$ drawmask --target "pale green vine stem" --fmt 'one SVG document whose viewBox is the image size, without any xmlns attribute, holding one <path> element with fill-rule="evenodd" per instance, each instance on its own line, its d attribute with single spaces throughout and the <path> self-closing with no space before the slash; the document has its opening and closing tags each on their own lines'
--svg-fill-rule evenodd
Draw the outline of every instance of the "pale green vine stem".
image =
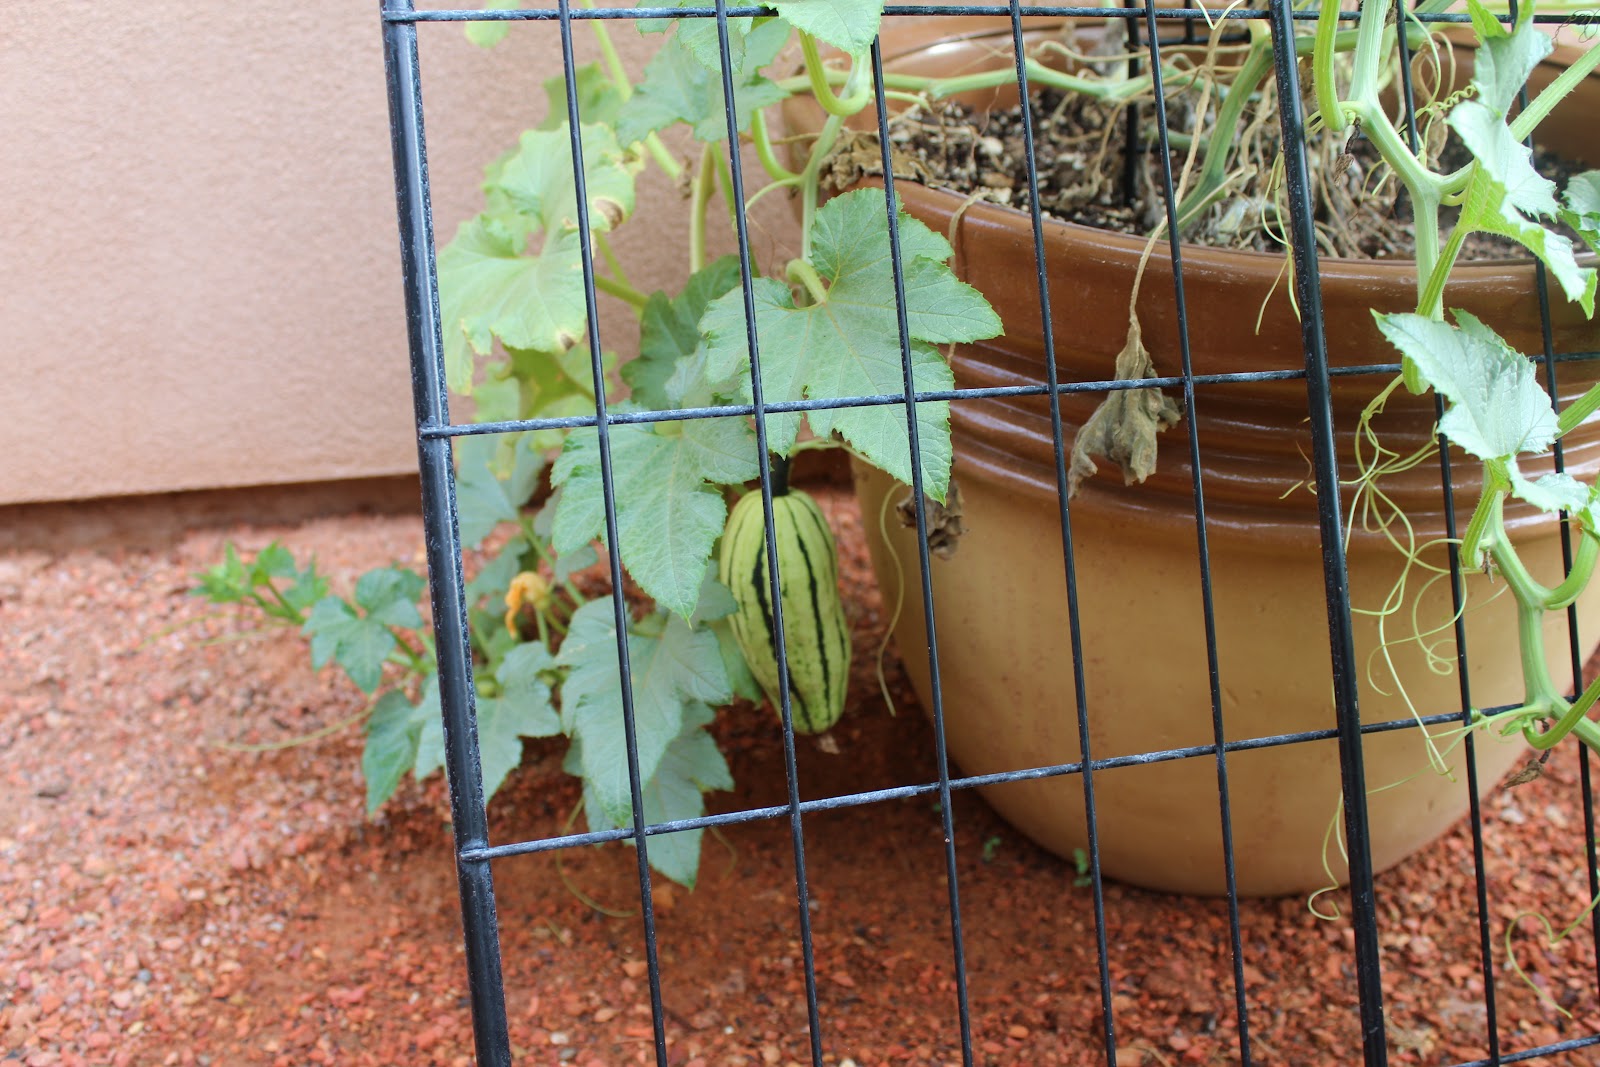
<svg viewBox="0 0 1600 1067">
<path fill-rule="evenodd" d="M 801 259 L 809 261 L 811 249 L 811 237 L 815 215 L 818 205 L 820 169 L 843 127 L 843 118 L 837 115 L 829 115 L 811 148 L 807 163 L 800 177 L 802 208 L 801 233 Z"/>
<path fill-rule="evenodd" d="M 1511 588 L 1517 603 L 1520 654 L 1525 694 L 1524 705 L 1528 710 L 1554 716 L 1563 716 L 1570 708 L 1550 677 L 1545 655 L 1545 644 L 1542 626 L 1548 600 L 1552 592 L 1531 576 L 1504 532 L 1503 495 L 1497 492 L 1493 496 L 1485 541 L 1497 567 Z M 1524 734 L 1530 734 L 1538 729 L 1531 722 L 1524 725 Z M 1599 726 L 1587 731 L 1600 741 Z"/>
<path fill-rule="evenodd" d="M 1600 383 L 1597 383 L 1565 408 L 1558 417 L 1558 433 L 1563 435 L 1574 429 L 1600 408 Z"/>
<path fill-rule="evenodd" d="M 593 18 L 590 22 L 595 39 L 612 82 L 624 102 L 634 94 L 630 78 L 605 24 L 604 20 Z M 595 5 L 594 0 L 580 0 L 585 8 L 593 9 Z"/>
<path fill-rule="evenodd" d="M 1323 0 L 1316 27 L 1313 46 L 1313 85 L 1319 110 L 1326 128 L 1333 133 L 1342 132 L 1346 127 L 1345 115 L 1339 104 L 1338 86 L 1334 74 L 1334 56 L 1341 4 L 1333 0 Z"/>
<path fill-rule="evenodd" d="M 827 301 L 827 290 L 814 267 L 805 259 L 793 259 L 787 265 L 786 274 L 791 282 L 803 286 L 814 304 L 820 305 Z"/>
<path fill-rule="evenodd" d="M 702 148 L 700 160 L 691 188 L 689 247 L 690 273 L 696 273 L 704 269 L 706 245 L 706 215 L 716 177 L 715 145 L 707 142 Z"/>
<path fill-rule="evenodd" d="M 829 82 L 828 72 L 821 58 L 816 39 L 807 33 L 800 30 L 799 36 L 809 86 L 816 101 L 831 116 L 848 117 L 862 110 L 872 99 L 871 85 L 861 75 L 865 65 L 859 56 L 852 56 L 850 69 L 844 80 L 843 95 L 836 95 Z"/>
<path fill-rule="evenodd" d="M 601 254 L 613 276 L 621 285 L 631 286 L 625 270 L 612 247 L 604 231 L 594 230 L 593 234 L 596 247 Z"/>
<path fill-rule="evenodd" d="M 798 181 L 799 175 L 787 169 L 778 159 L 774 150 L 764 112 L 756 110 L 751 119 L 751 133 L 757 157 L 766 173 L 776 182 Z"/>
<path fill-rule="evenodd" d="M 1591 898 L 1588 905 L 1558 934 L 1553 931 L 1551 923 L 1544 915 L 1530 911 L 1517 914 L 1506 926 L 1504 941 L 1507 961 L 1524 983 L 1537 994 L 1539 998 L 1567 1018 L 1572 1018 L 1572 1013 L 1560 1004 L 1543 986 L 1535 984 L 1526 974 L 1517 958 L 1512 938 L 1519 923 L 1526 918 L 1536 918 L 1543 927 L 1548 948 L 1553 949 L 1573 933 L 1600 905 L 1600 895 Z"/>
<path fill-rule="evenodd" d="M 590 24 L 610 80 L 623 102 L 633 95 L 634 90 L 626 69 L 603 20 L 591 18 Z M 642 141 L 647 151 L 669 179 L 676 181 L 682 173 L 682 165 L 672 156 L 656 133 L 652 132 Z M 580 0 L 587 9 L 595 6 L 594 0 Z"/>
<path fill-rule="evenodd" d="M 716 171 L 728 214 L 728 220 L 730 228 L 736 231 L 737 227 L 739 206 L 734 198 L 731 165 L 729 156 L 719 152 L 715 154 Z"/>
<path fill-rule="evenodd" d="M 598 274 L 594 276 L 595 287 L 600 291 L 617 298 L 623 301 L 636 311 L 641 309 L 648 303 L 648 296 L 623 282 Z"/>
<path fill-rule="evenodd" d="M 1547 611 L 1560 611 L 1571 605 L 1586 588 L 1593 573 L 1597 559 L 1600 555 L 1600 543 L 1593 535 L 1580 536 L 1574 555 L 1572 569 L 1562 583 L 1551 589 L 1545 599 L 1543 606 Z"/>
</svg>

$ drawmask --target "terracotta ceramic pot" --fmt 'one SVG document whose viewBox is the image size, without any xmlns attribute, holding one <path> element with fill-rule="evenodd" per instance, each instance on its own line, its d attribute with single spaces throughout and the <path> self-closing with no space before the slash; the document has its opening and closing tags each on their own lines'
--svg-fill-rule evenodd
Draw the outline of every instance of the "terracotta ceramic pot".
<svg viewBox="0 0 1600 1067">
<path fill-rule="evenodd" d="M 1145 484 L 1127 487 L 1107 462 L 1070 505 L 1091 754 L 1099 759 L 1213 743 L 1212 703 L 1188 440 L 1200 439 L 1224 736 L 1232 742 L 1334 727 L 1322 554 L 1312 494 L 1306 389 L 1299 379 L 1196 386 L 1196 418 L 1162 435 L 1158 471 Z M 933 579 L 949 753 L 968 776 L 1072 762 L 1080 758 L 1055 470 L 1047 402 L 1037 397 L 953 402 L 955 464 L 968 530 L 951 560 L 934 559 Z M 1227 759 L 1239 891 L 1254 895 L 1306 892 L 1346 875 L 1337 845 L 1326 840 L 1340 801 L 1337 747 L 1329 740 L 1235 751 Z M 1225 892 L 1216 760 L 1210 755 L 1096 771 L 1094 778 L 1103 867 L 1111 877 L 1154 888 L 1201 893 Z M 1183 267 L 1195 374 L 1303 369 L 1300 327 L 1281 280 L 1282 257 L 1186 246 Z M 951 357 L 958 387 L 1042 385 L 1045 374 L 1031 228 L 1025 212 L 977 202 L 962 214 L 953 234 L 956 272 L 983 291 L 1004 320 L 1004 337 L 955 349 Z M 1108 380 L 1126 336 L 1128 299 L 1142 239 L 1052 222 L 1044 235 L 1060 381 Z M 1469 808 L 1461 749 L 1448 755 L 1455 777 L 1434 773 L 1415 729 L 1368 734 L 1365 759 L 1374 861 L 1381 871 L 1440 835 Z M 1394 361 L 1368 310 L 1412 310 L 1415 280 L 1410 263 L 1323 260 L 1322 281 L 1330 360 L 1338 368 Z M 883 46 L 890 70 L 948 74 L 1010 63 L 1009 23 L 937 18 L 916 24 L 894 19 Z M 1472 579 L 1466 624 L 1472 701 L 1480 708 L 1519 700 L 1521 685 L 1513 606 L 1482 576 Z M 1523 352 L 1540 351 L 1540 316 L 1531 263 L 1500 262 L 1459 267 L 1445 306 L 1471 309 Z M 1086 842 L 1082 777 L 1069 775 L 986 788 L 987 801 L 1030 838 L 1066 857 Z M 894 638 L 925 707 L 931 699 L 914 535 L 889 513 L 889 544 L 869 538 L 886 605 L 895 604 L 902 571 L 909 580 Z M 1154 256 L 1137 305 L 1159 375 L 1180 374 L 1172 278 L 1164 242 Z M 1382 607 L 1401 570 L 1401 558 L 1377 533 L 1355 528 L 1348 541 L 1351 600 L 1358 611 Z M 1433 460 L 1383 484 L 1410 517 L 1421 542 L 1444 535 L 1439 469 Z M 1390 650 L 1418 713 L 1453 712 L 1462 706 L 1457 676 L 1430 670 L 1417 641 Z M 1600 82 L 1593 78 L 1541 129 L 1540 140 L 1600 164 L 1591 116 L 1600 112 Z M 1557 523 L 1518 513 L 1511 522 L 1525 561 L 1547 583 L 1561 573 Z M 1379 428 L 1388 447 L 1407 454 L 1432 433 L 1433 401 L 1395 400 Z M 1346 473 L 1359 411 L 1387 377 L 1337 376 L 1333 404 Z M 1400 720 L 1411 714 L 1377 659 L 1362 661 L 1361 712 L 1365 722 Z M 1449 667 L 1455 666 L 1447 582 L 1422 590 L 1416 615 Z M 963 195 L 898 181 L 907 211 L 946 234 Z M 1600 330 L 1554 295 L 1556 352 L 1596 351 Z M 1478 736 L 1479 781 L 1490 787 L 1527 751 L 1521 742 Z M 874 531 L 886 493 L 897 504 L 907 492 L 873 469 L 855 469 L 866 528 Z M 1589 427 L 1567 438 L 1567 464 L 1590 479 L 1600 467 L 1600 437 Z M 1572 677 L 1564 619 L 1552 616 L 1547 637 L 1552 673 L 1564 685 Z M 1104 394 L 1066 393 L 1060 406 L 1068 442 Z M 1577 396 L 1597 375 L 1588 364 L 1565 364 L 1559 382 L 1564 400 Z M 1376 620 L 1359 614 L 1354 625 L 1363 658 L 1379 651 Z M 1582 634 L 1600 634 L 1600 596 L 1579 604 Z M 1463 525 L 1476 496 L 1474 485 L 1461 485 L 1456 504 Z M 1404 611 L 1389 621 L 1392 640 L 1412 632 Z M 792 127 L 820 121 L 797 104 L 787 114 Z M 983 95 L 997 107 L 1016 102 L 1015 88 Z M 1407 606 L 1429 575 L 1416 574 Z"/>
</svg>

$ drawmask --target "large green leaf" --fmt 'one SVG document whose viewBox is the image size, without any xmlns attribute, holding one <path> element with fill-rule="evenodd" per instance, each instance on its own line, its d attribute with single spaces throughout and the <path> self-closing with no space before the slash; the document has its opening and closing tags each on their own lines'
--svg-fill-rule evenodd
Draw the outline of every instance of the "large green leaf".
<svg viewBox="0 0 1600 1067">
<path fill-rule="evenodd" d="M 614 826 L 630 822 L 632 808 L 613 604 L 608 599 L 589 602 L 577 610 L 557 660 L 571 671 L 562 686 L 562 722 L 578 747 L 574 759 L 597 805 L 591 811 L 591 822 L 600 814 Z M 695 708 L 727 702 L 732 695 L 715 636 L 704 630 L 692 630 L 681 617 L 668 617 L 657 633 L 631 633 L 628 642 L 639 773 L 645 783 L 652 779 Z"/>
<path fill-rule="evenodd" d="M 708 68 L 693 54 L 681 28 L 679 34 L 667 42 L 648 64 L 636 94 L 623 105 L 617 125 L 617 137 L 626 144 L 678 122 L 689 124 L 696 138 L 707 143 L 727 139 L 726 109 L 723 83 L 717 67 Z M 734 89 L 738 129 L 747 130 L 753 111 L 782 101 L 789 94 L 757 71 L 772 61 L 788 41 L 788 25 L 780 20 L 769 20 L 749 33 L 741 58 L 735 60 Z"/>
<path fill-rule="evenodd" d="M 702 728 L 713 719 L 710 709 L 700 705 L 685 708 L 685 727 L 663 755 L 655 774 L 642 788 L 646 825 L 697 818 L 705 813 L 703 793 L 715 789 L 731 789 L 733 785 L 727 766 L 713 739 Z M 697 879 L 703 830 L 691 829 L 649 836 L 647 847 L 651 867 L 675 881 L 692 889 Z M 584 790 L 585 812 L 591 831 L 603 831 L 628 825 L 610 818 L 598 792 L 586 780 Z M 582 775 L 582 747 L 574 742 L 563 768 L 573 775 Z"/>
<path fill-rule="evenodd" d="M 1531 73 L 1554 48 L 1551 38 L 1532 25 L 1533 4 L 1522 4 L 1517 22 L 1509 28 L 1500 23 L 1493 13 L 1476 0 L 1468 0 L 1469 11 L 1479 40 L 1472 83 L 1478 93 L 1477 99 L 1499 116 L 1505 116 Z"/>
<path fill-rule="evenodd" d="M 1560 211 L 1554 183 L 1538 174 L 1533 165 L 1531 150 L 1515 138 L 1504 120 L 1473 99 L 1455 106 L 1448 120 L 1478 161 L 1468 189 L 1460 223 L 1515 239 L 1545 262 L 1569 299 L 1580 304 L 1588 314 L 1593 314 L 1597 280 L 1595 270 L 1578 265 L 1571 239 L 1546 228 L 1538 219 L 1556 216 Z"/>
<path fill-rule="evenodd" d="M 457 463 L 456 494 L 460 537 L 465 548 L 474 550 L 502 522 L 516 520 L 522 507 L 533 494 L 544 466 L 544 457 L 532 447 L 526 433 L 468 436 L 457 439 L 454 446 Z"/>
<path fill-rule="evenodd" d="M 1568 298 L 1593 315 L 1597 283 L 1596 271 L 1578 265 L 1570 238 L 1548 229 L 1542 220 L 1560 215 L 1555 184 L 1537 173 L 1530 150 L 1513 132 L 1507 120 L 1515 99 L 1535 67 L 1554 48 L 1550 38 L 1531 23 L 1532 5 L 1525 5 L 1515 25 L 1507 30 L 1478 0 L 1468 0 L 1472 18 L 1480 40 L 1473 79 L 1476 96 L 1454 105 L 1446 120 L 1476 159 L 1458 225 L 1501 235 L 1519 242 L 1547 265 Z"/>
<path fill-rule="evenodd" d="M 695 609 L 711 550 L 725 523 L 726 506 L 718 486 L 746 482 L 759 474 L 752 434 L 743 418 L 696 419 L 660 428 L 643 425 L 616 425 L 609 431 L 621 560 L 642 589 L 666 608 L 686 617 Z M 605 515 L 598 435 L 591 429 L 573 432 L 552 471 L 552 481 L 563 488 L 552 528 L 552 544 L 559 553 L 570 553 L 605 533 Z"/>
<path fill-rule="evenodd" d="M 373 814 L 393 793 L 405 773 L 419 766 L 419 748 L 429 727 L 439 736 L 440 709 L 437 676 L 430 674 L 424 681 L 418 703 L 412 704 L 399 689 L 387 691 L 376 703 L 366 725 L 367 738 L 362 759 L 362 768 L 366 786 L 368 814 Z M 416 777 L 424 777 L 429 771 L 417 770 Z"/>
<path fill-rule="evenodd" d="M 569 135 L 564 124 L 557 129 L 526 131 L 516 149 L 486 167 L 486 211 L 461 225 L 453 241 L 439 252 L 437 260 L 446 373 L 451 390 L 461 393 L 471 392 L 474 353 L 488 355 L 496 337 L 507 347 L 551 354 L 566 353 L 583 335 L 587 322 Z M 589 222 L 593 231 L 610 230 L 628 217 L 634 208 L 633 168 L 608 127 L 586 124 L 581 127 Z"/>
<path fill-rule="evenodd" d="M 580 123 L 613 126 L 620 111 L 623 101 L 621 94 L 599 63 L 590 63 L 578 68 L 575 73 L 578 96 Z M 557 75 L 544 80 L 543 84 L 549 101 L 549 107 L 546 117 L 537 128 L 541 130 L 565 130 L 568 119 L 566 84 L 564 75 Z"/>
<path fill-rule="evenodd" d="M 788 286 L 769 278 L 756 281 L 753 291 L 766 402 L 903 394 L 904 375 L 883 194 L 861 189 L 832 199 L 816 213 L 811 260 L 827 289 L 823 302 L 798 307 Z M 958 280 L 945 263 L 952 251 L 944 239 L 903 213 L 898 217 L 914 384 L 918 392 L 953 388 L 950 369 L 933 345 L 992 337 L 1002 330 L 999 318 L 978 291 Z M 910 482 L 911 469 L 905 412 L 900 405 L 815 410 L 807 415 L 814 433 L 826 437 L 836 429 L 866 458 L 903 482 Z M 745 397 L 749 397 L 749 359 L 742 292 L 734 291 L 712 302 L 700 325 L 707 339 L 707 376 L 716 381 L 744 374 Z M 924 484 L 931 497 L 943 501 L 951 458 L 946 401 L 919 403 L 917 413 Z M 769 446 L 786 454 L 798 436 L 798 415 L 768 415 Z"/>
<path fill-rule="evenodd" d="M 721 68 L 721 57 L 717 21 L 712 18 L 644 19 L 637 22 L 640 34 L 663 33 L 675 28 L 675 39 L 707 70 L 717 74 Z M 745 40 L 756 20 L 746 16 L 726 19 L 730 61 L 737 70 L 744 62 Z M 665 0 L 659 6 L 680 8 L 705 6 L 703 0 Z"/>
<path fill-rule="evenodd" d="M 1381 333 L 1415 364 L 1423 379 L 1450 403 L 1439 427 L 1453 443 L 1482 460 L 1509 462 L 1522 452 L 1538 453 L 1547 450 L 1557 437 L 1558 423 L 1547 393 L 1539 386 L 1532 364 L 1469 313 L 1456 311 L 1457 326 L 1413 314 L 1375 315 Z"/>
<path fill-rule="evenodd" d="M 883 0 L 774 0 L 772 5 L 779 15 L 800 29 L 850 55 L 859 56 L 867 52 L 878 33 L 883 9 Z"/>
<path fill-rule="evenodd" d="M 470 393 L 474 354 L 487 355 L 496 336 L 508 346 L 550 352 L 570 348 L 581 338 L 587 323 L 580 248 L 574 234 L 553 235 L 535 255 L 524 255 L 525 241 L 493 217 L 481 215 L 461 225 L 454 240 L 438 254 L 440 301 L 447 379 L 452 392 Z"/>
<path fill-rule="evenodd" d="M 692 275 L 679 295 L 669 299 L 663 291 L 652 294 L 640 315 L 640 349 L 638 358 L 622 366 L 621 375 L 630 388 L 632 401 L 642 409 L 665 410 L 674 406 L 666 387 L 682 360 L 694 355 L 701 342 L 699 322 L 710 301 L 725 294 L 740 283 L 739 259 L 734 256 L 724 256 Z"/>
<path fill-rule="evenodd" d="M 518 149 L 490 166 L 484 188 L 491 205 L 501 196 L 517 212 L 532 219 L 545 231 L 569 230 L 577 226 L 576 187 L 573 173 L 571 143 L 565 122 L 554 129 L 525 131 Z M 580 128 L 591 227 L 599 232 L 613 229 L 631 215 L 634 207 L 634 175 L 610 127 L 584 123 Z"/>
</svg>

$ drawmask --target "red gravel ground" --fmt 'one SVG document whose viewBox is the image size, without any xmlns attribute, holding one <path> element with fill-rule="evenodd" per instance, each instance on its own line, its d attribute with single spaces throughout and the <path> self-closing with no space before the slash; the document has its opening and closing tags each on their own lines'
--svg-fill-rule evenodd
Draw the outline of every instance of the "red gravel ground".
<svg viewBox="0 0 1600 1067">
<path fill-rule="evenodd" d="M 469 1064 L 472 1049 L 443 783 L 406 784 L 374 823 L 363 818 L 357 729 L 309 745 L 248 754 L 227 746 L 282 741 L 358 714 L 363 698 L 338 675 L 311 673 L 302 639 L 186 598 L 191 572 L 217 559 L 227 536 L 253 550 L 280 536 L 347 588 L 365 568 L 399 559 L 420 566 L 421 526 L 408 518 L 351 518 L 193 534 L 162 552 L 0 555 L 0 786 L 0 1031 L 5 1061 L 27 1064 Z M 805 823 L 826 1063 L 863 1067 L 959 1063 L 960 1051 L 939 815 L 926 798 L 808 817 Z M 659 932 L 672 1065 L 809 1063 L 788 826 L 776 819 L 709 836 L 698 890 L 657 891 Z M 1104 1064 L 1091 899 L 1070 867 L 1015 836 L 973 794 L 958 794 L 954 807 L 975 1051 L 981 1064 Z M 637 891 L 632 850 L 616 845 L 500 861 L 496 872 L 513 1043 L 520 1063 L 595 1066 L 650 1062 L 651 1032 L 640 919 L 600 914 L 578 895 L 624 912 Z M 1565 1019 L 1504 966 L 1504 929 L 1524 907 L 1541 909 L 1562 926 L 1586 905 L 1576 755 L 1564 749 L 1542 781 L 1494 791 L 1486 805 L 1498 1019 L 1503 1052 L 1600 1031 L 1594 940 L 1589 927 L 1551 949 L 1532 918 L 1516 925 L 1515 951 L 1535 982 L 1574 1013 Z M 1109 886 L 1106 895 L 1119 1067 L 1239 1062 L 1225 904 Z M 1488 1055 L 1470 840 L 1465 827 L 1378 881 L 1392 1063 L 1454 1063 Z M 1359 1059 L 1349 923 L 1316 920 L 1299 898 L 1242 904 L 1250 1030 L 1259 1064 L 1348 1064 Z M 821 495 L 842 534 L 859 648 L 853 701 L 834 756 L 803 743 L 799 768 L 806 797 L 929 779 L 933 739 L 920 713 L 887 714 L 869 670 L 881 627 L 862 556 L 854 503 L 835 489 Z M 559 833 L 578 795 L 560 769 L 561 743 L 537 742 L 491 808 L 496 841 Z M 781 749 L 770 712 L 736 706 L 717 725 L 740 789 L 712 798 L 715 810 L 784 801 Z M 1544 1062 L 1597 1063 L 1591 1048 Z"/>
</svg>

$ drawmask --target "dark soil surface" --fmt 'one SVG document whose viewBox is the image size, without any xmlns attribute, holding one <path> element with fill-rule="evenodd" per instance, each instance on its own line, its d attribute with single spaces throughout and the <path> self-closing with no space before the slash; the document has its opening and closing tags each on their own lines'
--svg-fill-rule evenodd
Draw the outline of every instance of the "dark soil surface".
<svg viewBox="0 0 1600 1067">
<path fill-rule="evenodd" d="M 1152 106 L 1108 105 L 1081 94 L 1046 89 L 1035 94 L 1032 119 L 1041 210 L 1050 218 L 1144 236 L 1165 220 L 1164 186 Z M 949 99 L 925 108 L 914 106 L 898 115 L 892 132 L 898 176 L 1026 210 L 1030 202 L 1023 121 L 1020 107 L 981 112 Z M 1370 142 L 1357 133 L 1313 138 L 1308 154 L 1316 195 L 1316 218 L 1322 254 L 1355 258 L 1414 258 L 1415 243 L 1409 204 Z M 1185 239 L 1204 245 L 1283 252 L 1275 196 L 1276 126 L 1269 125 L 1232 165 L 1245 176 L 1234 195 L 1205 211 L 1185 232 Z M 863 176 L 882 172 L 875 134 L 844 140 L 831 175 L 841 189 Z M 1524 258 L 1529 254 L 1512 240 L 1480 233 L 1470 236 L 1463 249 L 1463 259 Z M 1173 184 L 1181 180 L 1187 149 L 1180 134 L 1193 126 L 1183 97 L 1169 101 L 1168 126 L 1179 135 L 1171 154 Z M 1534 158 L 1537 169 L 1560 186 L 1587 166 L 1541 149 Z M 1436 150 L 1434 169 L 1445 174 L 1471 162 L 1472 158 L 1453 133 Z M 1128 150 L 1130 118 L 1143 133 L 1130 165 Z M 1446 208 L 1442 223 L 1447 234 L 1456 213 Z"/>
<path fill-rule="evenodd" d="M 447 805 L 441 780 L 405 784 L 374 822 L 364 818 L 357 728 L 314 744 L 248 753 L 229 746 L 285 741 L 358 714 L 365 701 L 340 675 L 311 672 L 303 639 L 187 598 L 191 573 L 219 558 L 225 535 L 207 531 L 147 552 L 0 553 L 0 797 L 0 1060 L 38 1067 L 85 1065 L 468 1065 L 472 1049 Z M 941 816 L 926 799 L 844 809 L 804 820 L 825 1064 L 875 1067 L 961 1062 Z M 791 838 L 785 818 L 737 825 L 707 842 L 698 889 L 657 889 L 666 1030 L 672 1067 L 809 1064 Z M 1093 910 L 1072 864 L 1038 850 L 999 821 L 976 794 L 957 793 L 953 812 L 975 1063 L 1029 1065 L 1105 1064 Z M 507 859 L 495 865 L 512 1037 L 519 1064 L 605 1066 L 653 1062 L 641 919 L 596 910 L 631 911 L 638 890 L 633 851 L 617 844 Z M 1531 909 L 1563 927 L 1587 904 L 1577 753 L 1565 747 L 1538 781 L 1489 793 L 1484 822 L 1496 1016 L 1502 1053 L 1598 1032 L 1600 1019 L 1592 927 L 1550 947 Z M 1117 1065 L 1237 1064 L 1240 1060 L 1226 904 L 1107 885 L 1105 899 Z M 1377 882 L 1391 1063 L 1456 1063 L 1489 1055 L 1471 840 L 1465 824 Z M 1322 1067 L 1360 1060 L 1349 921 L 1320 921 L 1294 898 L 1241 903 L 1243 970 L 1254 1063 Z M 870 667 L 883 628 L 852 497 L 831 488 L 817 493 L 840 535 L 858 665 L 836 755 L 802 742 L 798 774 L 806 798 L 930 779 L 933 737 L 896 668 L 889 676 L 901 713 L 887 713 Z M 375 564 L 422 561 L 421 526 L 410 518 L 348 518 L 226 531 L 248 551 L 281 537 L 296 553 L 313 553 L 342 590 Z M 490 808 L 496 842 L 559 834 L 579 794 L 557 742 L 535 742 Z M 715 811 L 784 802 L 781 740 L 771 711 L 742 704 L 721 712 L 716 728 L 739 789 L 710 798 Z M 1507 968 L 1507 929 L 1518 961 L 1567 1018 Z M 1550 1063 L 1594 1062 L 1589 1049 Z"/>
</svg>

